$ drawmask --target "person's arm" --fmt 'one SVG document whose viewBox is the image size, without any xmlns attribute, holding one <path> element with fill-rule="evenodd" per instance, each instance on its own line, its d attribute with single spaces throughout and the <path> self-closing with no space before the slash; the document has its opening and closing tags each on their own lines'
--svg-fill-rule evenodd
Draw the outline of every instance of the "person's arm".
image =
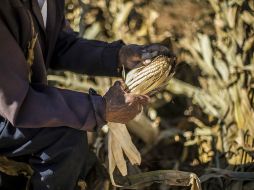
<svg viewBox="0 0 254 190">
<path fill-rule="evenodd" d="M 68 27 L 64 26 L 58 37 L 55 49 L 51 63 L 50 67 L 54 70 L 67 70 L 72 71 L 77 73 L 100 76 L 119 76 L 119 58 L 118 54 L 120 49 L 124 44 L 121 40 L 110 43 L 99 41 L 93 40 L 89 40 L 78 37 L 78 34 L 74 32 Z"/>
<path fill-rule="evenodd" d="M 32 128 L 53 127 L 66 126 L 82 130 L 86 130 L 93 131 L 96 126 L 101 126 L 107 122 L 104 121 L 105 115 L 105 100 L 100 96 L 76 92 L 68 90 L 64 90 L 41 84 L 30 84 L 29 81 L 28 67 L 23 53 L 13 37 L 3 22 L 0 17 L 0 97 L 0 115 L 8 119 L 13 126 L 24 128 Z"/>
</svg>

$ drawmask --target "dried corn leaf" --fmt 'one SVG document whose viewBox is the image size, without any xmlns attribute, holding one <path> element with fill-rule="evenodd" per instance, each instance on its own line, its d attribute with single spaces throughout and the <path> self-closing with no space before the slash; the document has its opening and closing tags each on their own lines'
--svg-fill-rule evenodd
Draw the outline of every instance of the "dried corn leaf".
<svg viewBox="0 0 254 190">
<path fill-rule="evenodd" d="M 126 178 L 123 189 L 140 189 L 148 186 L 154 183 L 162 183 L 167 185 L 178 186 L 191 186 L 191 190 L 201 190 L 201 187 L 199 178 L 193 173 L 180 171 L 172 170 L 159 170 L 157 171 L 153 171 L 134 175 L 128 176 Z"/>
<path fill-rule="evenodd" d="M 231 7 L 227 10 L 226 14 L 228 23 L 230 28 L 234 28 L 235 27 L 236 17 L 237 7 Z"/>
<path fill-rule="evenodd" d="M 248 0 L 249 7 L 253 10 L 251 11 L 254 11 L 254 1 L 252 0 Z"/>
<path fill-rule="evenodd" d="M 17 176 L 21 174 L 24 174 L 28 176 L 32 176 L 33 175 L 33 171 L 31 167 L 26 163 L 18 162 L 11 160 L 7 159 L 6 157 L 0 156 L 0 171 L 8 175 L 13 176 Z"/>
<path fill-rule="evenodd" d="M 213 56 L 212 58 L 213 53 L 210 40 L 208 36 L 206 35 L 199 34 L 198 36 L 200 43 L 201 48 L 201 52 L 207 67 L 209 67 L 206 69 L 209 69 L 211 74 L 215 73 L 214 72 L 214 69 L 212 63 Z"/>
<path fill-rule="evenodd" d="M 241 17 L 244 21 L 245 22 L 250 25 L 254 26 L 254 17 L 250 12 L 244 11 L 242 15 L 241 16 Z"/>
<path fill-rule="evenodd" d="M 254 36 L 251 37 L 245 41 L 243 48 L 243 51 L 247 52 L 248 51 L 252 48 L 254 47 Z"/>
<path fill-rule="evenodd" d="M 210 3 L 215 12 L 219 12 L 221 8 L 220 9 L 219 2 L 218 0 L 209 0 Z"/>
<path fill-rule="evenodd" d="M 226 178 L 232 180 L 238 180 L 236 181 L 242 180 L 244 181 L 254 180 L 254 172 L 237 172 L 229 170 L 214 168 L 207 170 L 207 174 L 202 175 L 200 178 L 201 183 L 202 183 L 212 178 Z"/>
<path fill-rule="evenodd" d="M 226 82 L 229 80 L 229 72 L 228 68 L 226 64 L 223 60 L 220 59 L 215 57 L 215 62 L 214 67 L 215 65 L 216 69 L 219 73 L 222 79 Z"/>
</svg>

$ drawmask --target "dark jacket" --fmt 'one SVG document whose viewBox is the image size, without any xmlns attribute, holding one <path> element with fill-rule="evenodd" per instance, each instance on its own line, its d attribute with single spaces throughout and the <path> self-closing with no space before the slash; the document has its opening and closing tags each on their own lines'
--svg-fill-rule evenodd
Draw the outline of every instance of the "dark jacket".
<svg viewBox="0 0 254 190">
<path fill-rule="evenodd" d="M 64 0 L 48 0 L 48 10 L 47 29 L 44 28 L 41 14 L 36 0 L 0 0 L 0 115 L 10 121 L 13 126 L 23 128 L 32 128 L 53 127 L 66 126 L 83 130 L 94 130 L 96 126 L 100 126 L 105 124 L 105 103 L 100 95 L 82 93 L 69 90 L 65 90 L 53 87 L 47 85 L 47 68 L 68 70 L 80 73 L 85 73 L 91 75 L 117 76 L 117 67 L 118 51 L 123 44 L 121 41 L 109 43 L 87 40 L 79 38 L 73 32 L 65 30 L 64 7 Z M 28 47 L 33 36 L 30 13 L 31 13 L 34 24 L 39 37 L 34 49 L 35 56 L 33 64 L 31 68 L 32 74 L 30 83 L 29 76 L 30 67 L 27 63 Z"/>
</svg>

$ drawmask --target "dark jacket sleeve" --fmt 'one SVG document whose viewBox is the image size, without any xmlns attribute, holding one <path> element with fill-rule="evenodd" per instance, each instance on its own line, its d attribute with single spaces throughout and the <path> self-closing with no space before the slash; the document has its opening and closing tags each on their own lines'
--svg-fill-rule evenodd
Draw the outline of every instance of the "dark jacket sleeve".
<svg viewBox="0 0 254 190">
<path fill-rule="evenodd" d="M 112 43 L 108 43 L 100 41 L 93 40 L 89 40 L 78 37 L 77 33 L 74 32 L 68 27 L 64 29 L 60 32 L 59 37 L 57 41 L 53 60 L 50 66 L 53 69 L 59 69 L 72 71 L 77 73 L 93 75 L 100 76 L 119 76 L 118 65 L 118 55 L 119 49 L 125 44 L 120 40 Z"/>
<path fill-rule="evenodd" d="M 28 67 L 23 53 L 15 40 L 8 30 L 0 18 L 0 115 L 7 119 L 16 127 L 32 128 L 53 127 L 66 126 L 78 129 L 93 131 L 97 125 L 98 126 L 105 124 L 103 113 L 105 113 L 105 103 L 102 97 L 94 94 L 93 93 L 89 94 L 82 93 L 50 87 L 45 84 L 29 84 L 28 73 Z M 101 104 L 101 106 L 96 108 L 96 113 L 95 115 L 94 106 L 96 104 Z"/>
</svg>

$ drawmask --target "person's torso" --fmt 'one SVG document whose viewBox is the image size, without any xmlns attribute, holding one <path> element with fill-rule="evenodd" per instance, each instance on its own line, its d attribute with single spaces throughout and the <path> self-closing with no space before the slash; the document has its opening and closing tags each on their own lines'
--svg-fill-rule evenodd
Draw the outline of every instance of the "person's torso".
<svg viewBox="0 0 254 190">
<path fill-rule="evenodd" d="M 0 5 L 0 15 L 3 19 L 11 33 L 17 42 L 27 58 L 29 54 L 29 45 L 31 45 L 33 37 L 38 34 L 37 42 L 33 49 L 34 56 L 33 63 L 31 67 L 31 73 L 32 71 L 31 80 L 32 83 L 47 83 L 46 75 L 46 71 L 52 59 L 53 53 L 55 46 L 57 38 L 59 34 L 64 17 L 64 0 L 47 0 L 47 15 L 46 28 L 44 25 L 43 17 L 37 0 L 1 0 Z"/>
</svg>

